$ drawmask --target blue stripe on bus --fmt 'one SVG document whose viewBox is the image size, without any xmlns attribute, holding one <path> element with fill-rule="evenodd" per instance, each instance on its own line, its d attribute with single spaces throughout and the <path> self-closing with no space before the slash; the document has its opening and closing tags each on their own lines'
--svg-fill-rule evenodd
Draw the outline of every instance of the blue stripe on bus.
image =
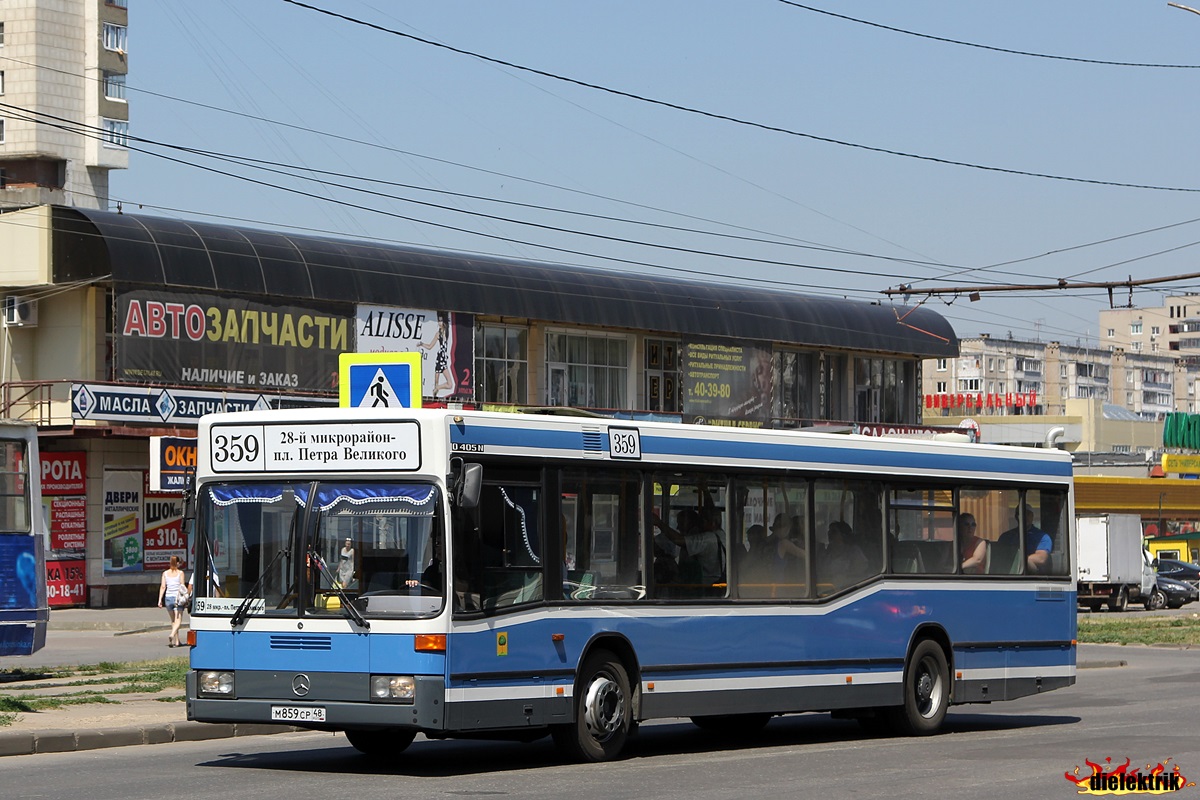
<svg viewBox="0 0 1200 800">
<path fill-rule="evenodd" d="M 898 468 L 915 471 L 933 470 L 1002 474 L 1037 475 L 1047 477 L 1071 477 L 1072 463 L 1064 459 L 1023 459 L 994 456 L 925 452 L 918 449 L 899 451 L 788 442 L 727 441 L 701 437 L 670 437 L 646 434 L 641 437 L 643 459 L 651 461 L 657 456 L 704 456 L 743 460 L 792 462 L 801 465 L 808 463 L 832 463 L 859 467 Z M 498 447 L 513 447 L 584 452 L 584 436 L 580 430 L 569 430 L 471 425 L 464 429 L 451 425 L 451 442 Z"/>
<path fill-rule="evenodd" d="M 443 674 L 445 670 L 444 655 L 414 651 L 414 634 L 398 634 L 369 635 L 358 633 L 325 633 L 302 636 L 277 632 L 237 631 L 204 631 L 191 654 L 191 668 L 201 669 L 278 670 L 283 664 L 287 670 L 299 672 L 369 672 L 373 674 Z M 300 639 L 311 640 L 306 646 Z M 321 643 L 313 643 L 319 639 L 326 640 Z"/>
<path fill-rule="evenodd" d="M 1055 603 L 1062 613 L 1048 613 L 1033 584 L 1028 591 L 997 591 L 976 587 L 939 591 L 890 588 L 869 594 L 843 607 L 812 615 L 738 615 L 735 607 L 705 615 L 682 608 L 670 617 L 638 615 L 637 605 L 597 611 L 591 618 L 566 615 L 549 608 L 530 619 L 494 617 L 487 630 L 451 634 L 447 656 L 415 653 L 411 634 L 319 634 L 330 644 L 327 650 L 271 647 L 288 634 L 247 632 L 205 632 L 192 655 L 192 668 L 278 669 L 282 662 L 295 671 L 354 672 L 449 675 L 496 685 L 525 685 L 535 676 L 574 671 L 584 648 L 598 635 L 615 632 L 628 639 L 645 674 L 663 678 L 711 674 L 837 674 L 895 670 L 902 662 L 914 629 L 926 622 L 945 629 L 954 647 L 956 669 L 988 669 L 1074 665 L 1075 652 L 1067 643 L 1074 637 L 1075 594 Z M 661 615 L 662 606 L 645 606 Z M 987 638 L 982 648 L 968 646 Z"/>
</svg>

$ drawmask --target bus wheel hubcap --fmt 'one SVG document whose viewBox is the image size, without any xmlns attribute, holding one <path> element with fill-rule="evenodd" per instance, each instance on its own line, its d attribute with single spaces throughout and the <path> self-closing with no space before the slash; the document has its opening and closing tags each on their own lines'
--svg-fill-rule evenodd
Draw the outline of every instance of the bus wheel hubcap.
<svg viewBox="0 0 1200 800">
<path fill-rule="evenodd" d="M 584 713 L 585 723 L 591 735 L 598 741 L 604 742 L 620 730 L 624 721 L 624 699 L 619 685 L 606 675 L 599 675 L 589 685 L 585 701 Z"/>
<path fill-rule="evenodd" d="M 933 666 L 923 662 L 917 680 L 915 688 L 916 704 L 923 717 L 931 717 L 938 709 L 940 702 L 939 694 L 940 690 L 938 677 Z"/>
</svg>

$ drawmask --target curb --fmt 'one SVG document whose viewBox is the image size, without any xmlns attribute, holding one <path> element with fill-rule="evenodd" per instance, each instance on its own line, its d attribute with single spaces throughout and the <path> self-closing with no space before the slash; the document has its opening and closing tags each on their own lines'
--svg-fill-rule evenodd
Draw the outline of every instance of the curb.
<svg viewBox="0 0 1200 800">
<path fill-rule="evenodd" d="M 179 722 L 144 726 L 99 728 L 87 731 L 51 730 L 36 732 L 0 732 L 0 756 L 71 752 L 134 745 L 200 741 L 225 738 L 297 732 L 303 730 L 295 727 L 258 724 L 228 724 L 193 722 Z"/>
</svg>

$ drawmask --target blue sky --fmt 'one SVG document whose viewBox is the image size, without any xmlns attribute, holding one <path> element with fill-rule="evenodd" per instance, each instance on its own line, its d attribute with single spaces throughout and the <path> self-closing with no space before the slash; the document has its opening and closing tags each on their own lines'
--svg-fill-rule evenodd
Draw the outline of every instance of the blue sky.
<svg viewBox="0 0 1200 800">
<path fill-rule="evenodd" d="M 1200 162 L 1192 138 L 1200 128 L 1200 70 L 1113 66 L 998 52 L 912 36 L 770 0 L 483 1 L 307 0 L 315 6 L 444 45 L 598 86 L 753 123 L 739 124 L 545 77 L 324 15 L 280 0 L 131 1 L 129 93 L 132 135 L 159 143 L 284 164 L 285 171 L 322 170 L 343 175 L 283 176 L 146 144 L 135 146 L 307 193 L 290 193 L 137 152 L 112 182 L 112 198 L 146 213 L 296 229 L 668 276 L 692 277 L 904 305 L 879 293 L 900 283 L 933 286 L 1139 279 L 1200 271 Z M 1200 66 L 1200 16 L 1149 0 L 976 2 L 813 0 L 806 5 L 886 26 L 1004 49 L 1103 61 Z M 928 299 L 963 338 L 982 333 L 1095 345 L 1103 291 Z M 928 158 L 1099 181 L 1192 189 L 1167 191 L 1098 185 L 947 165 Z M 1198 280 L 1134 293 L 1137 305 L 1160 305 L 1165 294 L 1200 290 Z"/>
</svg>

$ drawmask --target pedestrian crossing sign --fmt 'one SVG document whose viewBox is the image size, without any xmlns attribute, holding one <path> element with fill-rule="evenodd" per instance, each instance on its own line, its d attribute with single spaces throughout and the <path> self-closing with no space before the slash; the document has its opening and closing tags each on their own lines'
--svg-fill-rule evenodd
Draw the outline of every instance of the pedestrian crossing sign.
<svg viewBox="0 0 1200 800">
<path fill-rule="evenodd" d="M 339 394 L 341 407 L 374 408 L 421 408 L 421 354 L 405 352 L 385 353 L 342 353 L 339 357 Z"/>
</svg>

